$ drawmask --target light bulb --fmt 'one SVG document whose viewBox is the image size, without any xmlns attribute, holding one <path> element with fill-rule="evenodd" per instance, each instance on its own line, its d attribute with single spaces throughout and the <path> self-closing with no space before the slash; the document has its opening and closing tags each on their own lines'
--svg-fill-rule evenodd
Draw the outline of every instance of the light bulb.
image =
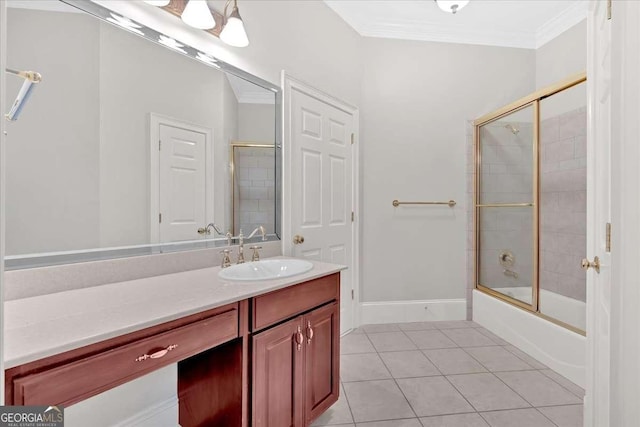
<svg viewBox="0 0 640 427">
<path fill-rule="evenodd" d="M 161 7 L 167 6 L 170 2 L 170 0 L 145 0 L 145 2 L 151 5 Z"/>
<path fill-rule="evenodd" d="M 214 18 L 205 0 L 189 0 L 181 16 L 182 20 L 188 25 L 195 28 L 208 30 L 215 27 L 216 23 Z"/>
<path fill-rule="evenodd" d="M 137 34 L 144 36 L 144 34 L 141 30 L 143 27 L 127 18 L 116 14 L 111 11 L 110 15 L 106 20 L 128 30 Z"/>
<path fill-rule="evenodd" d="M 435 0 L 439 8 L 444 11 L 450 13 L 454 14 L 460 10 L 468 4 L 470 0 Z"/>
<path fill-rule="evenodd" d="M 245 30 L 244 25 L 237 8 L 235 5 L 220 35 L 220 39 L 227 44 L 236 47 L 245 47 L 249 45 L 249 41 Z"/>
</svg>

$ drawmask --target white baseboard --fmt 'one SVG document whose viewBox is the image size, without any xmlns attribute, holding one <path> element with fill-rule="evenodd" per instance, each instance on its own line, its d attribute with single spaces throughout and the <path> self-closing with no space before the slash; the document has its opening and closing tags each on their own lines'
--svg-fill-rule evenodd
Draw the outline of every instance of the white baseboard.
<svg viewBox="0 0 640 427">
<path fill-rule="evenodd" d="M 174 427 L 179 425 L 178 422 L 179 414 L 178 399 L 177 396 L 167 400 L 146 408 L 138 413 L 117 424 L 118 427 Z"/>
<path fill-rule="evenodd" d="M 466 319 L 466 299 L 443 299 L 441 300 L 395 301 L 367 302 L 361 303 L 361 324 L 399 323 L 408 322 L 455 320 L 462 320 Z"/>
</svg>

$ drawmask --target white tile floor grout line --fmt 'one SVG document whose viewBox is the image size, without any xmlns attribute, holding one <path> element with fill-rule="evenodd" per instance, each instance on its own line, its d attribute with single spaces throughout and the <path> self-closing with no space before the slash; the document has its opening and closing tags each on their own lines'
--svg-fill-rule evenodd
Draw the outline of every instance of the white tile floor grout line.
<svg viewBox="0 0 640 427">
<path fill-rule="evenodd" d="M 390 427 L 394 421 L 407 420 L 416 420 L 419 424 L 424 426 L 422 419 L 446 417 L 475 414 L 491 427 L 490 418 L 485 414 L 492 413 L 534 409 L 537 414 L 553 425 L 559 425 L 551 419 L 560 416 L 548 410 L 549 416 L 539 409 L 556 408 L 561 412 L 564 407 L 568 412 L 564 413 L 571 416 L 580 417 L 580 411 L 570 410 L 570 408 L 582 408 L 582 403 L 554 404 L 535 406 L 520 393 L 506 383 L 498 374 L 521 372 L 537 372 L 558 386 L 563 392 L 578 399 L 584 398 L 580 394 L 581 388 L 560 376 L 552 370 L 528 355 L 524 358 L 521 350 L 485 329 L 470 322 L 462 324 L 454 323 L 444 323 L 437 325 L 443 327 L 431 327 L 427 324 L 417 329 L 403 330 L 399 323 L 384 327 L 374 326 L 373 331 L 367 332 L 367 326 L 361 327 L 359 333 L 346 335 L 365 336 L 367 340 L 359 339 L 368 343 L 372 351 L 349 353 L 343 355 L 355 356 L 367 354 L 376 354 L 390 378 L 378 379 L 364 379 L 345 382 L 340 381 L 341 392 L 344 391 L 344 397 L 349 418 L 353 421 L 346 423 L 329 425 L 358 426 L 362 424 L 355 419 L 353 406 L 345 390 L 344 384 L 392 380 L 395 387 L 399 390 L 415 417 L 374 420 L 365 422 L 386 422 Z M 511 393 L 530 406 L 523 408 L 488 410 L 478 411 L 468 398 L 454 384 L 449 378 L 459 375 L 474 375 L 470 373 L 445 375 L 441 369 L 425 352 L 431 350 L 460 350 L 483 369 L 495 380 L 496 378 Z M 442 377 L 464 400 L 473 411 L 468 412 L 436 415 L 420 417 L 397 380 L 403 379 L 429 378 Z M 409 377 L 396 377 L 389 364 L 382 355 L 390 353 L 411 352 L 417 352 L 423 356 L 435 369 L 433 375 L 421 375 Z M 490 370 L 470 349 L 480 347 L 493 347 L 501 349 L 507 352 L 523 363 L 529 369 Z M 407 332 L 438 331 L 454 343 L 455 347 L 420 348 L 418 344 Z M 458 344 L 463 337 L 459 337 L 458 342 L 454 341 L 450 335 L 444 332 L 457 329 L 477 329 L 479 334 L 491 341 L 493 345 L 488 344 L 471 346 Z M 377 348 L 370 336 L 384 333 L 393 333 L 395 338 L 402 337 L 417 348 L 405 349 L 394 349 L 392 344 L 386 346 L 379 342 Z"/>
</svg>

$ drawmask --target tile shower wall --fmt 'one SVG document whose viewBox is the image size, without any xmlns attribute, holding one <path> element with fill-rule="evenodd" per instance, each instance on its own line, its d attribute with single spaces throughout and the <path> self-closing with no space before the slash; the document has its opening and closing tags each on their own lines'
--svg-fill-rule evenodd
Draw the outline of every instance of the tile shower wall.
<svg viewBox="0 0 640 427">
<path fill-rule="evenodd" d="M 274 228 L 275 220 L 275 191 L 274 187 L 275 171 L 275 164 L 273 148 L 236 148 L 236 179 L 238 183 L 236 197 L 237 209 L 234 209 L 237 213 L 235 234 L 241 229 L 246 235 L 260 225 L 265 226 L 267 233 L 271 234 L 275 232 Z"/>
<path fill-rule="evenodd" d="M 481 214 L 480 231 L 481 235 L 480 272 L 480 283 L 491 288 L 516 287 L 531 287 L 533 267 L 533 212 L 531 208 L 483 208 Z M 532 202 L 533 196 L 532 182 L 533 178 L 533 153 L 532 149 L 533 127 L 531 123 L 506 121 L 497 121 L 481 128 L 482 165 L 481 196 L 482 203 L 523 203 Z M 515 261 L 510 270 L 516 273 L 517 278 L 505 274 L 505 268 L 499 264 L 499 255 L 508 250 L 513 256 Z M 516 134 L 510 129 L 517 129 Z"/>
<path fill-rule="evenodd" d="M 541 166 L 540 209 L 540 288 L 581 301 L 586 301 L 586 274 L 580 267 L 580 261 L 584 256 L 586 248 L 586 184 L 587 180 L 586 161 L 586 108 L 580 108 L 542 121 L 540 132 Z"/>
</svg>

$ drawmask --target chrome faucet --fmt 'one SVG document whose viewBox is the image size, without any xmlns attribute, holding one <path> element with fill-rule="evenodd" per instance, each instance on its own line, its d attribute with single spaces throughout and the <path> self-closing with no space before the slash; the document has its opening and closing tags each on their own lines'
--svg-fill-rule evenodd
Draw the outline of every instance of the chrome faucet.
<svg viewBox="0 0 640 427">
<path fill-rule="evenodd" d="M 260 226 L 253 230 L 249 236 L 248 235 L 247 239 L 250 239 L 254 237 L 257 232 L 260 232 L 262 239 L 262 241 L 266 241 L 266 230 L 264 226 L 260 225 Z"/>
<path fill-rule="evenodd" d="M 202 228 L 198 228 L 197 233 L 207 235 L 211 234 L 211 228 L 215 231 L 217 235 L 224 235 L 219 227 L 214 223 L 209 223 L 206 227 Z"/>
<path fill-rule="evenodd" d="M 263 248 L 261 246 L 253 245 L 255 246 L 251 246 L 250 249 L 253 250 L 252 258 L 252 262 L 255 262 L 260 260 L 260 257 L 259 250 Z"/>
<path fill-rule="evenodd" d="M 229 267 L 231 264 L 230 256 L 229 255 L 231 251 L 230 249 L 226 249 L 220 252 L 223 256 L 222 257 L 221 268 L 224 268 L 222 269 Z"/>
<path fill-rule="evenodd" d="M 242 229 L 241 228 L 239 234 L 238 239 L 239 243 L 238 252 L 237 264 L 241 264 L 245 262 L 244 255 L 243 250 L 244 252 L 244 237 Z"/>
<path fill-rule="evenodd" d="M 264 226 L 260 225 L 260 226 L 253 230 L 250 235 L 245 237 L 241 228 L 238 238 L 239 243 L 237 264 L 241 264 L 245 262 L 244 255 L 244 240 L 253 238 L 259 231 L 260 235 L 261 233 L 262 241 L 266 241 L 266 230 Z M 252 260 L 255 261 L 256 255 L 255 250 L 253 255 Z"/>
</svg>

